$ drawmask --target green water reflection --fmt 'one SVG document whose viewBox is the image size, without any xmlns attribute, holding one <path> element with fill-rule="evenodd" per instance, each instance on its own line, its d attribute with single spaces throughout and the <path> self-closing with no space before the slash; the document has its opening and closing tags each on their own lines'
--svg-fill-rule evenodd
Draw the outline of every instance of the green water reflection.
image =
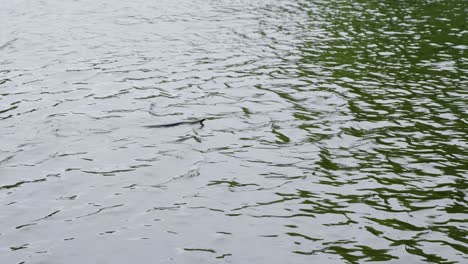
<svg viewBox="0 0 468 264">
<path fill-rule="evenodd" d="M 407 253 L 420 256 L 425 261 L 439 263 L 455 263 L 447 257 L 426 249 L 423 245 L 436 244 L 452 248 L 458 254 L 468 254 L 466 222 L 467 208 L 466 200 L 468 159 L 467 149 L 468 59 L 466 55 L 468 42 L 465 1 L 326 1 L 319 3 L 301 2 L 298 13 L 307 12 L 311 20 L 298 26 L 302 41 L 298 48 L 300 52 L 295 69 L 285 72 L 286 76 L 295 76 L 305 84 L 292 86 L 289 93 L 282 91 L 276 94 L 294 105 L 296 124 L 310 135 L 309 142 L 321 145 L 320 160 L 316 163 L 322 184 L 355 188 L 360 194 L 350 195 L 330 193 L 331 199 L 323 199 L 305 190 L 299 190 L 297 194 L 284 194 L 280 196 L 301 200 L 301 211 L 311 215 L 328 214 L 341 215 L 348 219 L 338 224 L 349 225 L 358 224 L 349 208 L 353 204 L 364 204 L 376 210 L 391 213 L 407 214 L 406 221 L 396 217 L 367 217 L 365 229 L 373 235 L 388 241 L 389 249 L 377 248 L 370 245 L 360 245 L 353 241 L 334 241 L 320 249 L 308 252 L 295 251 L 299 254 L 315 254 L 319 252 L 339 255 L 350 263 L 365 261 L 388 261 L 401 258 L 388 250 L 397 247 L 403 247 Z M 333 98 L 340 102 L 330 109 L 322 109 L 297 99 L 301 93 L 307 93 L 307 88 L 323 95 L 323 100 Z M 439 212 L 447 221 L 414 224 L 410 221 L 412 214 L 429 209 Z M 289 137 L 275 126 L 272 131 L 283 144 L 291 143 Z M 449 236 L 448 240 L 430 239 L 432 232 Z M 407 240 L 397 238 L 401 232 L 410 234 Z M 364 187 L 371 181 L 381 187 Z M 378 227 L 386 227 L 386 232 L 379 231 Z M 341 144 L 345 140 L 356 144 Z M 287 233 L 293 236 L 309 236 Z M 437 217 L 429 214 L 428 219 Z"/>
</svg>

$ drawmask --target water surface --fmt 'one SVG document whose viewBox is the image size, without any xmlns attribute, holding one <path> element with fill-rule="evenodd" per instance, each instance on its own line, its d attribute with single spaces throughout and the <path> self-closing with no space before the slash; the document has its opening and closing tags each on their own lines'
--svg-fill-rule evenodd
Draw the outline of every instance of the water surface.
<svg viewBox="0 0 468 264">
<path fill-rule="evenodd" d="M 467 200 L 468 33 L 466 19 L 466 1 L 396 1 L 244 0 L 108 1 L 94 0 L 64 1 L 0 0 L 0 193 L 0 263 L 357 263 L 370 262 L 403 263 L 466 263 L 468 251 Z M 194 124 L 149 129 L 142 126 L 195 120 L 205 118 L 204 127 Z"/>
</svg>

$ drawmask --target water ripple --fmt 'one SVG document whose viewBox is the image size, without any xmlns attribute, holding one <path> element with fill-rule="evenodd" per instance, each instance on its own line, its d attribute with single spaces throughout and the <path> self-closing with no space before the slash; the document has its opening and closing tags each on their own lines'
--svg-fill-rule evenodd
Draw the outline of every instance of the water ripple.
<svg viewBox="0 0 468 264">
<path fill-rule="evenodd" d="M 5 28 L 0 39 L 0 211 L 0 263 L 118 262 L 197 263 L 231 262 L 238 263 L 359 263 L 367 261 L 401 263 L 466 263 L 467 257 L 466 208 L 468 81 L 465 8 L 463 1 L 339 1 L 165 0 L 152 3 L 140 0 L 109 3 L 102 1 L 2 1 L 1 23 Z M 206 118 L 203 127 L 186 123 Z M 181 122 L 188 125 L 161 126 Z"/>
</svg>

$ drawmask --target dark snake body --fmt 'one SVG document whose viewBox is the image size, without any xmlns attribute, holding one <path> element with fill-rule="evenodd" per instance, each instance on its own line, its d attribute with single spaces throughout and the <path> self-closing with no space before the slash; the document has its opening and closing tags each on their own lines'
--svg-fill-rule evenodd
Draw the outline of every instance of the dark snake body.
<svg viewBox="0 0 468 264">
<path fill-rule="evenodd" d="M 142 127 L 149 128 L 164 128 L 173 127 L 181 125 L 187 125 L 200 124 L 202 128 L 204 126 L 203 122 L 207 119 L 200 119 L 202 120 L 190 121 L 186 121 L 171 123 L 167 124 L 153 125 L 144 126 Z"/>
</svg>

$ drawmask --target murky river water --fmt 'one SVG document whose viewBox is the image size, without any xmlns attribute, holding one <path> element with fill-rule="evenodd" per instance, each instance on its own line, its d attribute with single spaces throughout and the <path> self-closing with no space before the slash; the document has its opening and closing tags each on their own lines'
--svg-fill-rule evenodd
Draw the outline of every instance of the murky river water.
<svg viewBox="0 0 468 264">
<path fill-rule="evenodd" d="M 0 1 L 0 263 L 355 263 L 383 261 L 390 263 L 468 263 L 467 197 L 468 33 L 466 21 L 467 1 L 420 1 L 220 0 L 108 1 L 94 0 Z M 197 123 L 148 129 L 143 126 L 204 119 L 204 127 Z"/>
</svg>

